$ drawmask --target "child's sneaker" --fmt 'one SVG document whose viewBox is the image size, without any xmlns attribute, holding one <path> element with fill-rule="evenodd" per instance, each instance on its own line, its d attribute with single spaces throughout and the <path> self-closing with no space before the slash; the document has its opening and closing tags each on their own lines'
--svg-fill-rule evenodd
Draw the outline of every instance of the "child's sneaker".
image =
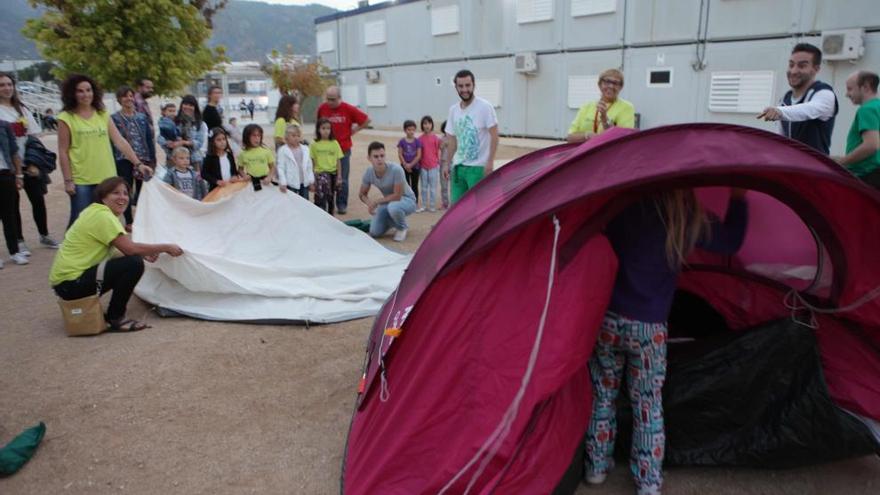
<svg viewBox="0 0 880 495">
<path fill-rule="evenodd" d="M 45 247 L 52 249 L 58 249 L 61 245 L 51 237 L 47 235 L 46 236 L 40 235 L 40 244 Z"/>
<path fill-rule="evenodd" d="M 12 261 L 16 264 L 19 265 L 25 265 L 29 263 L 29 261 L 28 257 L 21 252 L 19 252 L 11 256 Z"/>
<path fill-rule="evenodd" d="M 429 208 L 429 210 L 428 211 L 432 213 L 436 212 L 438 210 L 435 208 Z"/>
<path fill-rule="evenodd" d="M 393 240 L 397 242 L 402 242 L 406 239 L 407 235 L 408 229 L 399 229 L 401 230 L 397 230 L 393 237 Z"/>
<path fill-rule="evenodd" d="M 23 255 L 26 256 L 31 256 L 31 252 L 26 244 L 24 240 L 19 240 L 18 243 L 18 253 Z"/>
<path fill-rule="evenodd" d="M 595 473 L 587 472 L 586 479 L 587 483 L 591 485 L 599 485 L 605 482 L 607 475 L 606 473 Z"/>
<path fill-rule="evenodd" d="M 416 213 L 420 213 L 426 211 L 424 207 L 420 207 L 415 210 Z"/>
</svg>

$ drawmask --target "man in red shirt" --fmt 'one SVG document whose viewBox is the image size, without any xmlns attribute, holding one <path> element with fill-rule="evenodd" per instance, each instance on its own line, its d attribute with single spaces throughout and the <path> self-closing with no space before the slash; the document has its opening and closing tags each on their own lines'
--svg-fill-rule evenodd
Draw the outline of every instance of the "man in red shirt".
<svg viewBox="0 0 880 495">
<path fill-rule="evenodd" d="M 341 160 L 342 176 L 342 184 L 337 193 L 336 200 L 337 212 L 344 215 L 347 209 L 349 188 L 348 183 L 352 142 L 352 136 L 363 128 L 368 126 L 370 122 L 368 115 L 357 108 L 341 100 L 339 88 L 331 85 L 325 92 L 325 102 L 318 107 L 317 117 L 330 120 L 333 134 L 344 154 Z"/>
</svg>

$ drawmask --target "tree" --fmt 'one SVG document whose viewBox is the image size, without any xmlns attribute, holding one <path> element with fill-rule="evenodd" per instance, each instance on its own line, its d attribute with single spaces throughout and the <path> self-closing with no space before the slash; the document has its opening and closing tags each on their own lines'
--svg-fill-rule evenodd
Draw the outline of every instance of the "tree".
<svg viewBox="0 0 880 495">
<path fill-rule="evenodd" d="M 20 81 L 34 81 L 39 77 L 40 81 L 47 82 L 54 81 L 56 80 L 52 72 L 56 68 L 55 64 L 48 62 L 40 62 L 27 67 L 17 72 L 17 79 Z"/>
<path fill-rule="evenodd" d="M 138 77 L 148 77 L 154 82 L 157 93 L 161 94 L 180 90 L 225 59 L 223 47 L 218 47 L 213 51 L 204 44 L 210 36 L 209 20 L 218 7 L 226 3 L 199 1 L 198 7 L 186 0 L 29 0 L 33 6 L 44 5 L 46 9 L 41 18 L 28 20 L 22 34 L 34 40 L 43 57 L 58 64 L 53 73 L 60 78 L 75 72 L 86 74 L 95 79 L 102 87 L 112 90 L 121 85 L 131 85 Z"/>
<path fill-rule="evenodd" d="M 329 69 L 319 61 L 309 61 L 308 57 L 295 55 L 292 46 L 288 45 L 284 55 L 280 55 L 277 50 L 273 50 L 271 58 L 273 62 L 268 67 L 264 67 L 264 71 L 268 74 L 281 94 L 297 94 L 302 97 L 313 96 L 321 96 L 324 92 L 333 82 Z"/>
</svg>

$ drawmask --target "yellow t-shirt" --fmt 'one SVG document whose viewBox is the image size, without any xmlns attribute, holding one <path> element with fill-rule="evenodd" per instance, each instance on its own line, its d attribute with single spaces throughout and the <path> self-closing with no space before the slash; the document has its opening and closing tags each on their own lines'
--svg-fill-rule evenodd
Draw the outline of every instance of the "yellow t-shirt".
<svg viewBox="0 0 880 495">
<path fill-rule="evenodd" d="M 253 177 L 263 177 L 268 175 L 270 171 L 270 166 L 274 164 L 274 153 L 268 149 L 263 147 L 247 149 L 241 152 L 237 159 L 238 165 L 244 169 L 247 173 Z"/>
<path fill-rule="evenodd" d="M 96 265 L 108 257 L 112 247 L 111 242 L 120 235 L 124 235 L 125 231 L 117 216 L 115 216 L 109 207 L 100 203 L 93 203 L 81 212 L 78 218 L 65 234 L 64 241 L 54 259 L 49 275 L 49 283 L 54 286 L 66 281 L 75 280 L 81 276 L 83 272 Z"/>
<path fill-rule="evenodd" d="M 296 125 L 301 127 L 300 123 L 294 119 L 290 119 L 289 121 L 285 121 L 284 119 L 279 117 L 275 122 L 274 127 L 274 137 L 284 139 L 286 131 L 286 128 L 290 125 Z"/>
<path fill-rule="evenodd" d="M 309 147 L 310 153 L 313 163 L 315 173 L 330 173 L 335 174 L 337 171 L 337 161 L 341 159 L 344 155 L 339 144 L 336 140 L 315 140 Z"/>
<path fill-rule="evenodd" d="M 73 180 L 76 185 L 91 185 L 98 184 L 106 179 L 117 175 L 114 158 L 108 133 L 108 125 L 110 125 L 110 115 L 106 111 L 94 112 L 90 119 L 85 119 L 76 114 L 64 111 L 60 113 L 57 118 L 67 124 L 71 133 L 71 139 L 69 154 Z"/>
<path fill-rule="evenodd" d="M 581 107 L 576 116 L 569 129 L 569 134 L 577 133 L 600 134 L 606 130 L 602 124 L 601 119 L 597 119 L 597 101 L 593 101 Z M 608 108 L 606 113 L 609 121 L 617 127 L 630 128 L 634 128 L 635 124 L 635 111 L 632 103 L 623 99 L 619 98 Z"/>
</svg>

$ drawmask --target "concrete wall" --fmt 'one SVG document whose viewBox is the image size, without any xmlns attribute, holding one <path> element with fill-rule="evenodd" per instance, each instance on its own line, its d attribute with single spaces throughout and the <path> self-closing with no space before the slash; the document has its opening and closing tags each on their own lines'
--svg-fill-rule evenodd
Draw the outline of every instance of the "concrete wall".
<svg viewBox="0 0 880 495">
<path fill-rule="evenodd" d="M 552 3 L 552 20 L 523 23 L 517 22 L 516 0 L 429 0 L 409 2 L 317 22 L 316 30 L 333 30 L 336 41 L 333 51 L 319 53 L 326 64 L 338 72 L 341 84 L 357 92 L 357 100 L 376 125 L 399 127 L 403 121 L 431 114 L 439 124 L 457 98 L 450 81 L 457 69 L 468 68 L 477 75 L 477 95 L 481 94 L 481 81 L 500 80 L 500 105 L 497 109 L 502 134 L 538 137 L 563 137 L 577 110 L 568 106 L 569 76 L 595 75 L 607 67 L 623 67 L 627 83 L 620 96 L 632 100 L 641 116 L 641 128 L 691 121 L 714 121 L 740 124 L 774 130 L 776 125 L 756 121 L 754 113 L 714 112 L 708 109 L 711 75 L 718 71 L 773 71 L 773 87 L 767 103 L 776 102 L 788 88 L 784 73 L 791 46 L 802 40 L 818 44 L 820 30 L 866 27 L 865 55 L 857 61 L 825 62 L 819 77 L 836 88 L 841 108 L 834 134 L 832 153 L 840 153 L 855 109 L 844 96 L 844 81 L 848 74 L 857 69 L 880 70 L 880 11 L 875 0 L 733 0 L 617 0 L 615 12 L 573 17 L 571 0 L 558 0 Z M 431 35 L 431 10 L 451 5 L 459 5 L 459 32 L 440 36 Z M 514 54 L 526 51 L 537 51 L 539 70 L 532 76 L 514 71 Z M 386 43 L 369 46 L 364 43 L 364 23 L 385 20 Z M 648 72 L 653 68 L 671 68 L 673 80 L 669 87 L 648 87 Z M 385 84 L 388 99 L 385 106 L 367 106 L 368 85 Z M 702 67 L 694 68 L 699 46 L 697 35 L 701 19 L 707 23 L 702 36 L 706 41 Z M 380 80 L 374 84 L 366 80 L 365 71 L 379 70 Z"/>
</svg>

